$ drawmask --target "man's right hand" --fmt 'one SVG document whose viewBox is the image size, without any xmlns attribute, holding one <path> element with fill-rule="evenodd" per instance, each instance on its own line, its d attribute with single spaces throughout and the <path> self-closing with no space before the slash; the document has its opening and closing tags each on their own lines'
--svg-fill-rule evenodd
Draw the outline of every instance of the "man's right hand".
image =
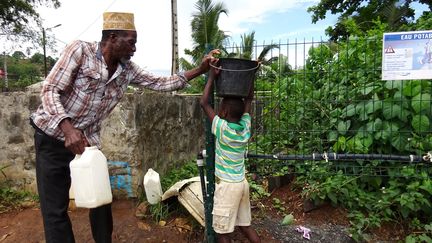
<svg viewBox="0 0 432 243">
<path fill-rule="evenodd" d="M 65 138 L 65 147 L 75 154 L 81 154 L 84 152 L 84 148 L 88 146 L 89 146 L 89 144 L 87 140 L 81 130 L 75 128 L 72 124 L 69 119 L 63 119 L 59 125 L 61 130 L 63 131 Z"/>
</svg>

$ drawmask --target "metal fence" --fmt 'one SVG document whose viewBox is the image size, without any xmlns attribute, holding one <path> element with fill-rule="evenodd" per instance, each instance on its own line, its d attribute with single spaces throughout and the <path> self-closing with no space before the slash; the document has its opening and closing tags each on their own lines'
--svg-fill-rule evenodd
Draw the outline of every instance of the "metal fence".
<svg viewBox="0 0 432 243">
<path fill-rule="evenodd" d="M 255 82 L 256 92 L 253 125 L 253 135 L 249 148 L 249 171 L 265 175 L 304 171 L 305 166 L 310 168 L 319 165 L 327 165 L 333 173 L 383 175 L 400 172 L 401 168 L 409 166 L 426 170 L 431 162 L 432 141 L 430 120 L 432 113 L 431 99 L 432 87 L 429 80 L 381 80 L 382 37 L 367 37 L 349 40 L 343 43 L 336 43 L 325 41 L 302 41 L 269 43 L 276 46 L 266 56 Z M 255 45 L 252 59 L 256 59 L 267 44 Z M 228 52 L 243 52 L 239 47 L 227 47 Z M 300 165 L 304 167 L 295 169 Z"/>
</svg>

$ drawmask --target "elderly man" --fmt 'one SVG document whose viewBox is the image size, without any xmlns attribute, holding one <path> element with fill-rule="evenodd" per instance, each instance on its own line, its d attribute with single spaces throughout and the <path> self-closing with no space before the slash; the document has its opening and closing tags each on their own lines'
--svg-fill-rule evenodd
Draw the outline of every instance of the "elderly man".
<svg viewBox="0 0 432 243">
<path fill-rule="evenodd" d="M 130 83 L 150 89 L 161 91 L 170 91 L 184 88 L 188 81 L 208 71 L 209 67 L 209 61 L 213 59 L 212 54 L 219 52 L 215 50 L 204 58 L 200 66 L 192 70 L 179 73 L 170 77 L 159 77 L 146 72 L 130 60 L 136 50 L 137 34 L 134 23 L 134 17 L 132 13 L 107 12 L 103 14 L 103 28 L 101 42 L 90 43 L 82 41 L 75 41 L 66 47 L 61 56 L 45 80 L 41 93 L 42 104 L 35 113 L 30 116 L 30 123 L 35 129 L 36 173 L 38 190 L 45 231 L 46 242 L 66 243 L 75 241 L 70 220 L 67 211 L 69 199 L 69 189 L 71 184 L 69 164 L 76 154 L 81 154 L 86 146 L 96 146 L 101 147 L 100 136 L 101 124 L 118 103 Z M 89 214 L 93 238 L 97 242 L 111 242 L 113 227 L 111 203 L 97 208 L 91 209 Z"/>
</svg>

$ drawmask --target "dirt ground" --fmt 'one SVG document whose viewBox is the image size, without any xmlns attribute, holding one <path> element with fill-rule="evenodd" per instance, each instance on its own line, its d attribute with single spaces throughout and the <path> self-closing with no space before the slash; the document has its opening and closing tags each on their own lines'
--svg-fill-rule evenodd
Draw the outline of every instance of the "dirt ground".
<svg viewBox="0 0 432 243">
<path fill-rule="evenodd" d="M 293 191 L 289 184 L 273 191 L 270 197 L 253 203 L 253 226 L 259 234 L 263 242 L 269 243 L 284 242 L 348 242 L 352 241 L 347 232 L 349 224 L 344 210 L 327 205 L 322 206 L 309 212 L 305 213 L 303 209 L 303 200 L 298 191 Z M 114 222 L 113 242 L 173 242 L 177 243 L 186 242 L 204 242 L 204 229 L 190 216 L 186 214 L 180 215 L 172 215 L 166 220 L 166 224 L 160 224 L 150 217 L 140 218 L 135 217 L 137 202 L 133 200 L 115 200 L 112 207 Z M 0 243 L 12 242 L 17 243 L 26 242 L 30 243 L 37 242 L 44 242 L 43 227 L 39 209 L 36 204 L 22 209 L 0 214 Z M 76 208 L 69 211 L 72 222 L 76 243 L 93 242 L 91 235 L 88 217 L 88 210 Z M 282 226 L 281 222 L 286 213 L 292 213 L 295 219 L 293 225 Z M 305 239 L 302 234 L 295 229 L 302 225 L 311 230 L 310 240 Z M 236 230 L 232 236 L 233 242 L 246 242 L 248 241 Z M 275 208 L 275 203 L 273 198 L 277 198 L 282 202 L 278 205 L 285 206 L 285 211 Z"/>
</svg>

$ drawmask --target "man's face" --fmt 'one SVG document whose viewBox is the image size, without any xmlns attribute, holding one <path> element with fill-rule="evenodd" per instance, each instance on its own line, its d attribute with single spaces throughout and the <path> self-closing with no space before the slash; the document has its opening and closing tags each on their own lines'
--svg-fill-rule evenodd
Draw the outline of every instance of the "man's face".
<svg viewBox="0 0 432 243">
<path fill-rule="evenodd" d="M 135 45 L 137 41 L 137 35 L 136 31 L 125 31 L 125 35 L 118 35 L 115 37 L 116 39 L 114 52 L 117 57 L 120 61 L 120 62 L 125 63 L 130 60 L 136 50 L 136 46 Z"/>
</svg>

